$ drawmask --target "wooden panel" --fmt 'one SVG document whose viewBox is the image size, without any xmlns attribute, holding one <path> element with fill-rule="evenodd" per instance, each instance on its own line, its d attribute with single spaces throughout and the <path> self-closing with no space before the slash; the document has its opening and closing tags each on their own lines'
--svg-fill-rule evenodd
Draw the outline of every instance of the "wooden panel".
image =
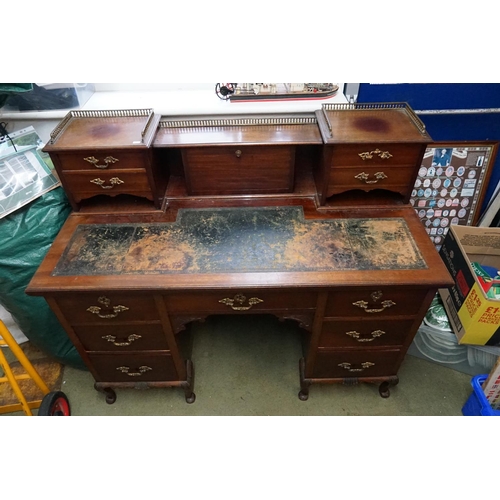
<svg viewBox="0 0 500 500">
<path fill-rule="evenodd" d="M 324 114 L 322 110 L 315 111 L 323 138 L 326 143 L 380 144 L 385 143 L 417 143 L 424 144 L 431 140 L 429 136 L 418 128 L 411 118 L 411 113 L 409 107 L 388 109 L 379 107 L 375 105 L 378 109 L 343 109 L 327 110 Z"/>
<path fill-rule="evenodd" d="M 374 377 L 396 375 L 400 354 L 400 350 L 377 350 L 361 349 L 359 350 L 343 350 L 334 352 L 323 350 L 319 350 L 316 356 L 316 361 L 313 370 L 313 378 L 331 378 Z"/>
<path fill-rule="evenodd" d="M 414 320 L 393 320 L 389 321 L 385 320 L 371 320 L 361 321 L 357 321 L 327 321 L 323 323 L 322 329 L 319 341 L 319 347 L 366 347 L 368 348 L 377 346 L 403 346 Z"/>
<path fill-rule="evenodd" d="M 141 350 L 168 350 L 169 348 L 161 324 L 140 323 L 131 325 L 90 325 L 84 326 L 82 325 L 74 326 L 73 329 L 87 351 L 98 351 L 123 352 Z"/>
<path fill-rule="evenodd" d="M 63 313 L 71 325 L 84 324 L 92 324 L 99 323 L 104 325 L 109 324 L 125 324 L 131 321 L 146 321 L 159 320 L 159 315 L 152 297 L 144 296 L 139 297 L 123 294 L 112 294 L 95 292 L 90 294 L 69 294 L 55 298 Z M 110 299 L 108 303 L 105 299 Z"/>
<path fill-rule="evenodd" d="M 71 110 L 60 125 L 63 125 L 62 129 L 55 139 L 49 142 L 44 150 L 48 152 L 56 151 L 100 148 L 104 149 L 121 148 L 145 149 L 151 142 L 161 115 L 150 115 L 150 110 L 144 110 L 136 110 L 130 113 L 126 110 L 106 111 L 86 111 L 73 113 Z"/>
<path fill-rule="evenodd" d="M 321 136 L 317 123 L 312 124 L 286 125 L 247 125 L 217 126 L 199 126 L 159 127 L 154 140 L 154 147 L 184 147 L 210 145 L 245 144 L 251 145 L 288 144 L 322 144 Z M 238 119 L 238 116 L 231 116 L 228 120 Z M 211 117 L 216 120 L 220 120 L 221 116 Z"/>
<path fill-rule="evenodd" d="M 58 155 L 61 170 L 91 170 L 98 172 L 113 170 L 132 169 L 141 169 L 147 167 L 147 155 L 143 152 L 133 152 L 121 150 L 85 150 L 74 153 L 51 153 Z M 97 165 L 91 161 L 87 161 L 86 158 L 90 159 L 93 158 L 97 160 Z M 102 166 L 106 168 L 97 168 Z"/>
<path fill-rule="evenodd" d="M 294 156 L 295 150 L 293 146 L 261 146 L 255 147 L 236 144 L 230 147 L 211 147 L 189 148 L 182 151 L 188 193 L 192 195 L 205 195 L 259 193 L 281 193 L 293 191 L 294 171 Z"/>
<path fill-rule="evenodd" d="M 412 316 L 418 313 L 427 294 L 428 290 L 424 289 L 404 289 L 397 287 L 381 287 L 379 288 L 361 288 L 330 293 L 328 299 L 325 314 L 326 317 L 366 317 L 374 320 L 383 317 L 406 316 Z"/>
<path fill-rule="evenodd" d="M 224 313 L 265 312 L 271 310 L 302 310 L 315 308 L 316 302 L 316 294 L 311 292 L 299 291 L 294 292 L 285 290 L 245 290 L 239 293 L 234 290 L 222 290 L 217 292 L 195 293 L 180 293 L 173 295 L 166 295 L 165 300 L 168 311 L 173 313 L 186 312 L 201 312 Z M 224 300 L 227 304 L 219 301 Z"/>
<path fill-rule="evenodd" d="M 97 374 L 98 381 L 105 382 L 132 382 L 136 383 L 156 381 L 169 381 L 178 380 L 177 374 L 171 356 L 167 354 L 143 354 L 135 353 L 133 354 L 119 354 L 111 355 L 89 354 L 90 360 Z"/>
</svg>

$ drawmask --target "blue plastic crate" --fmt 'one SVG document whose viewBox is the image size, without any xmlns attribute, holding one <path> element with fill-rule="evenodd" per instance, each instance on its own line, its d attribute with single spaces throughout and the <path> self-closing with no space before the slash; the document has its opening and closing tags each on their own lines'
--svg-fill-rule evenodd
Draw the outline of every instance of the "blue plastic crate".
<svg viewBox="0 0 500 500">
<path fill-rule="evenodd" d="M 477 375 L 471 379 L 471 383 L 473 391 L 469 398 L 462 409 L 462 414 L 465 416 L 500 416 L 500 410 L 496 410 L 492 409 L 483 391 L 482 385 L 489 375 Z"/>
</svg>

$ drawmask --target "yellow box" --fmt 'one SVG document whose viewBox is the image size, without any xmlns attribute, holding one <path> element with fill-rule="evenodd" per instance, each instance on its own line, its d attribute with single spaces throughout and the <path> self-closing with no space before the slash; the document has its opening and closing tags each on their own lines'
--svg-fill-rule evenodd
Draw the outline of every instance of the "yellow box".
<svg viewBox="0 0 500 500">
<path fill-rule="evenodd" d="M 440 289 L 439 292 L 444 304 L 452 328 L 457 337 L 459 344 L 500 346 L 500 300 L 487 297 L 476 277 L 470 262 L 477 262 L 482 265 L 487 265 L 500 269 L 500 228 L 482 228 L 463 226 L 451 226 L 440 251 L 440 255 L 455 281 L 455 285 L 447 289 Z"/>
</svg>

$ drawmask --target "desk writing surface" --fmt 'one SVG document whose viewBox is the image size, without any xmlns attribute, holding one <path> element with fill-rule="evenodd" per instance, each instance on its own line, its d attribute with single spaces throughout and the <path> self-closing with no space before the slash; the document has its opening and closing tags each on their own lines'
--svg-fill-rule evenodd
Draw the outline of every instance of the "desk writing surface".
<svg viewBox="0 0 500 500">
<path fill-rule="evenodd" d="M 405 220 L 399 217 L 327 219 L 306 220 L 301 207 L 265 207 L 253 208 L 180 209 L 175 222 L 156 223 L 100 224 L 82 224 L 77 227 L 53 272 L 53 276 L 78 276 L 160 274 L 192 274 L 282 272 L 316 272 L 362 270 L 412 270 L 427 269 L 427 265 L 414 240 Z"/>
</svg>

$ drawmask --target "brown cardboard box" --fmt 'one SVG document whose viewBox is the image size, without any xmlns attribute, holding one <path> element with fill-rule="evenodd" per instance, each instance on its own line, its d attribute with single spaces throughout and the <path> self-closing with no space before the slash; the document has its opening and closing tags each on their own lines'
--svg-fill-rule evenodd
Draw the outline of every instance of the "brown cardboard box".
<svg viewBox="0 0 500 500">
<path fill-rule="evenodd" d="M 482 387 L 486 397 L 489 402 L 491 407 L 496 410 L 500 409 L 500 356 L 498 361 L 491 371 L 488 377 L 484 383 Z"/>
<path fill-rule="evenodd" d="M 500 299 L 489 298 L 483 290 L 470 263 L 475 262 L 500 269 L 500 228 L 483 228 L 464 226 L 451 226 L 439 253 L 455 281 L 455 285 L 447 289 L 440 289 L 439 292 L 454 332 L 460 344 L 500 346 Z"/>
</svg>

